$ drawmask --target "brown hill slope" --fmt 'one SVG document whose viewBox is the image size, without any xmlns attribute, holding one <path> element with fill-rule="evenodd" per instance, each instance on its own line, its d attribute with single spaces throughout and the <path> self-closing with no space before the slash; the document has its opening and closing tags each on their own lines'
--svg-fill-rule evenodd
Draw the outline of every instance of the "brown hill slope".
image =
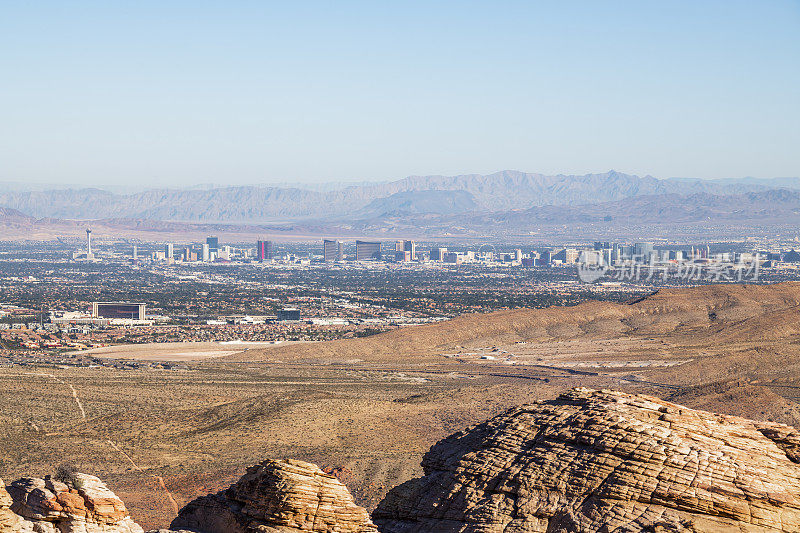
<svg viewBox="0 0 800 533">
<path fill-rule="evenodd" d="M 771 285 L 712 285 L 693 288 L 664 290 L 631 304 L 587 302 L 577 306 L 514 310 L 480 315 L 467 315 L 442 323 L 398 330 L 366 338 L 250 351 L 232 356 L 231 360 L 268 363 L 372 367 L 426 376 L 456 372 L 474 376 L 508 377 L 550 383 L 602 383 L 625 389 L 656 393 L 694 406 L 747 417 L 800 425 L 800 413 L 796 401 L 800 394 L 800 283 L 789 282 Z"/>
<path fill-rule="evenodd" d="M 443 351 L 466 350 L 496 344 L 561 342 L 573 340 L 630 339 L 653 337 L 697 345 L 711 341 L 744 342 L 790 339 L 800 334 L 800 283 L 788 282 L 772 285 L 712 285 L 693 288 L 663 290 L 635 303 L 623 304 L 591 301 L 572 307 L 559 307 L 502 311 L 488 314 L 462 316 L 446 322 L 397 330 L 369 337 L 324 343 L 292 345 L 276 349 L 252 350 L 229 357 L 231 361 L 255 361 L 317 359 L 384 359 L 422 362 Z"/>
</svg>

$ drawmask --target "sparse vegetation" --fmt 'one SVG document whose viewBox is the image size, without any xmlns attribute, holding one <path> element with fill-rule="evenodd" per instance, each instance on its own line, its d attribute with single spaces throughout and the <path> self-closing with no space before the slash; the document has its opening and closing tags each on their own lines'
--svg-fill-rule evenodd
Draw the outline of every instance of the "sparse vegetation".
<svg viewBox="0 0 800 533">
<path fill-rule="evenodd" d="M 266 350 L 251 349 L 235 357 L 248 361 L 219 360 L 187 364 L 187 372 L 17 366 L 0 368 L 0 462 L 5 480 L 50 470 L 61 461 L 88 466 L 125 500 L 135 519 L 147 528 L 164 527 L 173 511 L 153 477 L 159 475 L 181 505 L 197 496 L 222 489 L 240 476 L 244 467 L 269 458 L 296 458 L 351 472 L 344 480 L 360 504 L 371 509 L 389 488 L 420 473 L 420 457 L 436 440 L 516 405 L 552 397 L 570 387 L 614 388 L 657 395 L 691 407 L 800 425 L 800 409 L 793 398 L 800 383 L 800 344 L 795 343 L 800 325 L 800 284 L 767 286 L 713 286 L 687 290 L 666 289 L 631 306 L 599 302 L 545 310 L 523 310 L 465 316 L 455 320 L 342 341 L 274 346 Z M 69 385 L 75 388 L 88 417 L 83 419 Z"/>
<path fill-rule="evenodd" d="M 79 490 L 84 487 L 84 482 L 78 475 L 77 468 L 71 464 L 62 464 L 57 468 L 53 478 L 57 481 L 59 481 Z"/>
</svg>

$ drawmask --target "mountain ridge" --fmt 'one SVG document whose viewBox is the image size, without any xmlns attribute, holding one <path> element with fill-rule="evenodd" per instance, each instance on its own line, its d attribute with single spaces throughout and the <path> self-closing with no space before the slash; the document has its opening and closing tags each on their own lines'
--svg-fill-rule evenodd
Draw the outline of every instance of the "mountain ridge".
<svg viewBox="0 0 800 533">
<path fill-rule="evenodd" d="M 6 190 L 0 193 L 0 206 L 16 210 L 35 218 L 55 218 L 89 220 L 126 218 L 182 222 L 241 223 L 282 223 L 301 220 L 346 220 L 354 217 L 376 217 L 399 212 L 445 214 L 480 212 L 502 212 L 548 206 L 575 206 L 666 194 L 688 195 L 698 193 L 717 195 L 736 195 L 782 188 L 800 189 L 800 181 L 796 178 L 709 180 L 643 177 L 613 171 L 580 175 L 552 175 L 507 170 L 485 175 L 471 174 L 452 176 L 413 176 L 390 182 L 347 186 L 332 190 L 314 190 L 301 187 L 257 186 L 237 186 L 195 189 L 154 189 L 132 194 L 118 194 L 99 188 L 35 190 Z"/>
<path fill-rule="evenodd" d="M 500 237 L 557 229 L 574 233 L 586 228 L 614 228 L 621 231 L 645 224 L 668 232 L 678 227 L 688 230 L 699 225 L 714 225 L 746 232 L 755 227 L 778 228 L 800 223 L 800 190 L 770 189 L 739 194 L 718 195 L 701 192 L 685 195 L 675 193 L 637 196 L 620 200 L 578 205 L 550 205 L 502 211 L 480 210 L 473 195 L 464 191 L 431 191 L 395 193 L 387 199 L 377 199 L 348 215 L 334 218 L 300 219 L 277 222 L 236 222 L 173 221 L 147 216 L 131 217 L 117 216 L 91 220 L 50 217 L 36 218 L 14 209 L 0 207 L 0 227 L 5 228 L 7 237 L 14 235 L 27 236 L 34 232 L 44 234 L 81 234 L 87 224 L 100 232 L 141 232 L 157 237 L 161 235 L 216 232 L 225 234 L 260 235 L 363 237 L 388 238 L 412 235 L 416 238 L 488 235 Z"/>
</svg>

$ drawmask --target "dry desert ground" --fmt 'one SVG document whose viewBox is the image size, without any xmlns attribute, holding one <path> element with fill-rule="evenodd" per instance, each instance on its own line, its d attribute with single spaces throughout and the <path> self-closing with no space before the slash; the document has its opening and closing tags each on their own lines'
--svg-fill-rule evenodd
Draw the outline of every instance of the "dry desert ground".
<svg viewBox="0 0 800 533">
<path fill-rule="evenodd" d="M 715 286 L 661 291 L 643 300 L 626 304 L 589 302 L 573 307 L 507 311 L 460 317 L 447 322 L 403 329 L 359 339 L 265 347 L 146 347 L 135 356 L 156 358 L 180 354 L 188 370 L 116 370 L 105 368 L 13 367 L 0 369 L 0 474 L 6 481 L 24 475 L 45 475 L 66 462 L 103 479 L 129 507 L 135 520 L 147 528 L 168 526 L 178 507 L 197 496 L 226 487 L 249 466 L 268 458 L 295 458 L 313 462 L 336 474 L 352 491 L 358 503 L 372 509 L 388 489 L 420 473 L 420 457 L 436 440 L 508 409 L 538 399 L 547 399 L 575 386 L 644 392 L 697 408 L 800 425 L 800 284 L 786 283 L 768 286 Z M 106 355 L 118 357 L 124 353 L 110 350 Z"/>
</svg>

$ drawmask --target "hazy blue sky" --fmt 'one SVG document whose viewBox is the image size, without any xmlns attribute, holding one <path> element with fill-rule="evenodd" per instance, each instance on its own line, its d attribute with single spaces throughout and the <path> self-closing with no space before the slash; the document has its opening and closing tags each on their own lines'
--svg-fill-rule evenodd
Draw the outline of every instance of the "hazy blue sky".
<svg viewBox="0 0 800 533">
<path fill-rule="evenodd" d="M 228 183 L 393 179 L 412 174 L 486 173 L 502 169 L 578 173 L 615 170 L 666 177 L 800 176 L 800 1 L 676 1 L 428 2 L 108 1 L 60 2 L 3 0 L 0 7 L 0 181 L 184 185 L 203 182 Z"/>
</svg>

